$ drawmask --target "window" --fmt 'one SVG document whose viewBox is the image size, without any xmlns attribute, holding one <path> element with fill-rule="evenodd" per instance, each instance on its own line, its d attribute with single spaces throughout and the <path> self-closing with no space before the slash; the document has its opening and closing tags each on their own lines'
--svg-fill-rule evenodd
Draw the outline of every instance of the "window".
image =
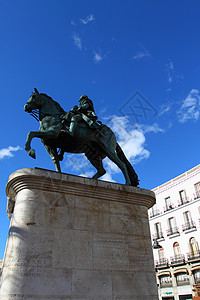
<svg viewBox="0 0 200 300">
<path fill-rule="evenodd" d="M 169 228 L 171 229 L 175 227 L 175 221 L 174 217 L 172 217 L 168 219 L 169 221 Z"/>
<path fill-rule="evenodd" d="M 178 242 L 176 242 L 173 244 L 173 248 L 175 257 L 179 257 L 181 254 L 180 247 Z"/>
<path fill-rule="evenodd" d="M 176 222 L 175 217 L 172 217 L 168 219 L 168 226 L 167 235 L 169 236 L 174 234 L 179 233 L 179 231 L 176 225 Z"/>
<path fill-rule="evenodd" d="M 151 218 L 160 214 L 160 212 L 157 208 L 157 207 L 156 203 L 152 208 L 150 212 L 150 218 Z"/>
<path fill-rule="evenodd" d="M 200 182 L 199 182 L 195 184 L 194 185 L 195 190 L 196 194 L 195 192 L 195 198 L 199 198 L 200 196 Z"/>
<path fill-rule="evenodd" d="M 155 212 L 157 209 L 157 204 L 155 204 L 154 206 L 153 204 L 152 211 L 153 212 Z"/>
<path fill-rule="evenodd" d="M 165 198 L 166 211 L 167 210 L 168 210 L 172 208 L 171 199 L 172 198 L 169 197 Z"/>
<path fill-rule="evenodd" d="M 190 248 L 191 254 L 195 255 L 199 254 L 199 248 L 198 243 L 194 237 L 192 237 L 189 242 L 190 246 Z"/>
<path fill-rule="evenodd" d="M 180 199 L 180 203 L 183 204 L 187 202 L 187 198 L 186 195 L 185 190 L 181 190 L 180 192 L 179 190 Z"/>
<path fill-rule="evenodd" d="M 176 276 L 177 285 L 183 285 L 187 284 L 185 285 L 189 284 L 189 275 L 186 273 L 178 273 Z"/>
<path fill-rule="evenodd" d="M 184 212 L 183 216 L 184 214 L 184 220 L 186 224 L 189 223 L 193 222 L 192 221 L 191 215 L 190 211 L 185 211 L 187 212 Z"/>
<path fill-rule="evenodd" d="M 176 226 L 175 219 L 176 218 L 172 217 L 168 219 L 169 225 L 169 230 L 170 228 L 172 232 L 173 230 Z"/>
<path fill-rule="evenodd" d="M 164 252 L 164 248 L 162 248 L 158 250 L 159 261 L 163 261 L 165 259 Z"/>
<path fill-rule="evenodd" d="M 194 275 L 195 283 L 198 284 L 200 283 L 200 269 L 192 271 L 194 272 Z"/>
<path fill-rule="evenodd" d="M 161 227 L 161 223 L 159 222 L 157 223 L 155 223 L 155 231 L 156 239 L 163 238 L 162 228 Z"/>
<path fill-rule="evenodd" d="M 164 276 L 160 276 L 159 280 L 160 278 L 160 283 L 161 287 L 165 287 L 172 286 L 172 277 L 169 276 L 171 275 L 162 275 Z"/>
<path fill-rule="evenodd" d="M 183 213 L 183 215 L 185 223 L 182 227 L 184 232 L 185 231 L 186 231 L 191 229 L 196 230 L 196 226 L 194 222 L 192 221 L 191 212 L 189 211 L 187 211 Z"/>
</svg>

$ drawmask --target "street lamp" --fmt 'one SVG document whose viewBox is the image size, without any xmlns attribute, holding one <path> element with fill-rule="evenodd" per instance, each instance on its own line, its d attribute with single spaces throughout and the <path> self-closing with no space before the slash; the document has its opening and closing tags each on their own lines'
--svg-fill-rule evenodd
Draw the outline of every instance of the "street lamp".
<svg viewBox="0 0 200 300">
<path fill-rule="evenodd" d="M 153 241 L 154 241 L 153 246 L 152 244 L 153 249 L 161 249 L 162 247 L 158 242 L 157 238 L 154 238 Z"/>
</svg>

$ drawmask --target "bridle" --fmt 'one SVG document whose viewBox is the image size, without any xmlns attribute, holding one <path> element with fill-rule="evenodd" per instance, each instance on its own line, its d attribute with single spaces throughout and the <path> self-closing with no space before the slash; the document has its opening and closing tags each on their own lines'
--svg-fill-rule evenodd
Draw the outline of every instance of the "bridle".
<svg viewBox="0 0 200 300">
<path fill-rule="evenodd" d="M 52 114 L 46 114 L 40 111 L 38 110 L 40 109 L 33 109 L 30 113 L 31 116 L 35 118 L 39 123 L 40 119 L 39 121 L 39 115 L 42 115 L 44 117 L 49 116 L 53 117 L 56 116 L 60 116 L 64 113 Z M 39 96 L 38 94 L 38 97 L 32 100 L 35 101 Z"/>
</svg>

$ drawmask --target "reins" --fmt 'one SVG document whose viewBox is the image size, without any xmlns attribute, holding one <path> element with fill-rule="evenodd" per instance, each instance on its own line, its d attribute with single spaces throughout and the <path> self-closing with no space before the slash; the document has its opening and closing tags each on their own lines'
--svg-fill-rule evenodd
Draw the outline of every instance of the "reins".
<svg viewBox="0 0 200 300">
<path fill-rule="evenodd" d="M 65 113 L 61 112 L 63 113 L 53 114 L 46 114 L 42 112 L 40 112 L 37 110 L 33 110 L 30 114 L 31 116 L 35 118 L 38 122 L 40 121 L 39 118 L 39 114 L 43 115 L 43 117 L 49 116 L 53 117 L 57 116 L 61 116 Z"/>
</svg>

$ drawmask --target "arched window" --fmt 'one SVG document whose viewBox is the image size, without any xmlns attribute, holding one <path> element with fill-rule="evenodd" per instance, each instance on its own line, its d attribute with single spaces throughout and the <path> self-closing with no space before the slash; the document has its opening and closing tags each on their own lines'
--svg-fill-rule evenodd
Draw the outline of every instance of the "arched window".
<svg viewBox="0 0 200 300">
<path fill-rule="evenodd" d="M 179 244 L 180 243 L 176 242 L 173 244 L 173 248 L 175 257 L 180 257 L 181 253 Z"/>
<path fill-rule="evenodd" d="M 193 256 L 197 255 L 198 253 L 199 255 L 199 248 L 198 243 L 194 237 L 190 238 L 189 244 L 190 246 L 190 251 Z"/>
</svg>

